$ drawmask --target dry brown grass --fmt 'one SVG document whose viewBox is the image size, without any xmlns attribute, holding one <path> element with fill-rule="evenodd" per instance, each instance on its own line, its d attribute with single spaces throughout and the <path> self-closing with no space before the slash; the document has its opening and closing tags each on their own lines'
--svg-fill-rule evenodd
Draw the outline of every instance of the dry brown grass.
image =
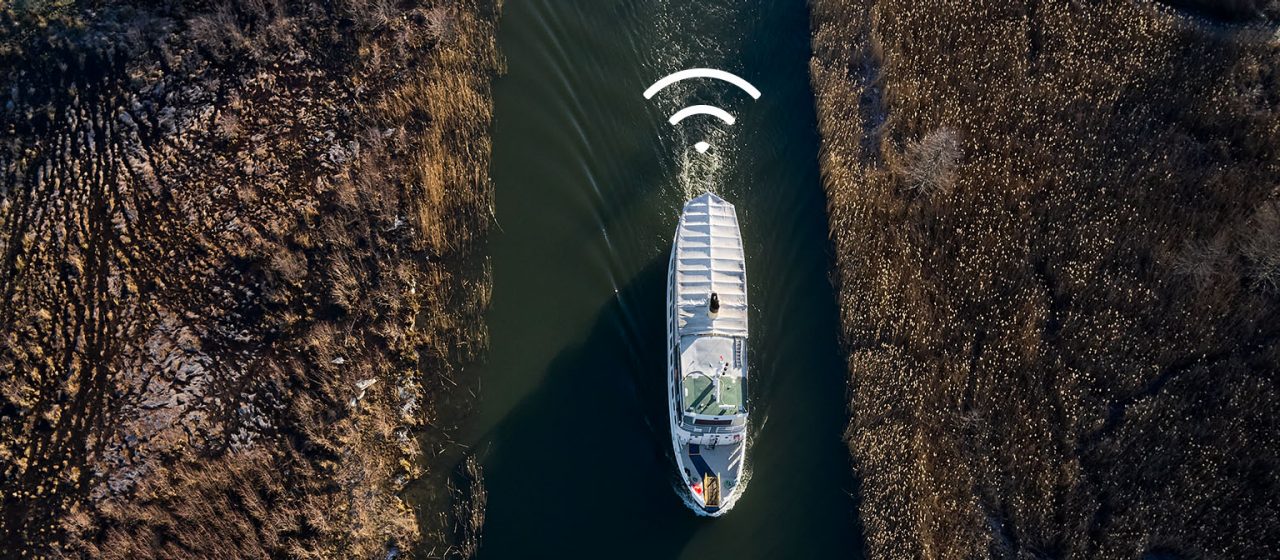
<svg viewBox="0 0 1280 560">
<path fill-rule="evenodd" d="M 368 558 L 452 535 L 422 527 L 398 493 L 425 464 L 412 432 L 433 419 L 433 400 L 456 364 L 484 347 L 488 276 L 476 257 L 489 223 L 492 193 L 488 180 L 489 79 L 500 66 L 493 40 L 496 8 L 486 1 L 289 3 L 272 0 L 244 0 L 178 7 L 102 3 L 20 13 L 0 7 L 0 75 L 8 86 L 0 94 L 0 383 L 1 549 L 7 554 L 128 558 L 225 557 Z M 457 535 L 475 545 L 482 516 L 467 514 Z M 464 499 L 483 502 L 478 472 Z"/>
<path fill-rule="evenodd" d="M 927 133 L 918 141 L 911 143 L 906 149 L 904 155 L 904 168 L 901 172 L 905 177 L 906 187 L 926 197 L 949 190 L 954 187 L 956 178 L 956 169 L 961 157 L 961 143 L 955 131 L 948 128 L 942 128 Z"/>
<path fill-rule="evenodd" d="M 1274 289 L 1274 211 L 1280 188 L 1280 45 L 1256 32 L 1266 19 L 1236 29 L 1149 3 L 889 1 L 814 2 L 812 72 L 823 140 L 821 161 L 836 251 L 842 319 L 850 349 L 850 449 L 863 482 L 862 515 L 872 556 L 889 558 L 1134 558 L 1153 553 L 1190 557 L 1264 558 L 1275 553 L 1271 534 L 1279 534 L 1280 410 L 1280 302 Z M 940 149 L 936 131 L 955 131 L 957 150 Z"/>
</svg>

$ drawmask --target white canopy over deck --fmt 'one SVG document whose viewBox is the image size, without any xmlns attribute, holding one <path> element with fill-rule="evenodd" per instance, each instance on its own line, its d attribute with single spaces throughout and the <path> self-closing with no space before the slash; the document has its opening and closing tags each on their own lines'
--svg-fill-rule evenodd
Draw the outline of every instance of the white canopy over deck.
<svg viewBox="0 0 1280 560">
<path fill-rule="evenodd" d="M 747 337 L 747 302 L 744 253 L 734 206 L 712 193 L 706 193 L 686 203 L 679 226 L 675 246 L 675 295 L 678 312 L 678 329 L 680 336 L 715 334 L 736 337 Z M 717 295 L 720 303 L 718 313 L 710 313 L 709 305 L 712 292 Z"/>
</svg>

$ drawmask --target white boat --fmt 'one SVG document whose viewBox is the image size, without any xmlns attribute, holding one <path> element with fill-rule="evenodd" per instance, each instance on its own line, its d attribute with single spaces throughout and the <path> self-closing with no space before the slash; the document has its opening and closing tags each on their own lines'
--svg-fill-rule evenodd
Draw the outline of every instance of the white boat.
<svg viewBox="0 0 1280 560">
<path fill-rule="evenodd" d="M 667 297 L 668 394 L 672 444 L 683 487 L 683 499 L 699 514 L 719 516 L 731 508 L 743 489 L 748 420 L 747 379 L 747 300 L 744 250 L 734 206 L 709 192 L 687 202 L 680 217 L 670 258 Z"/>
</svg>

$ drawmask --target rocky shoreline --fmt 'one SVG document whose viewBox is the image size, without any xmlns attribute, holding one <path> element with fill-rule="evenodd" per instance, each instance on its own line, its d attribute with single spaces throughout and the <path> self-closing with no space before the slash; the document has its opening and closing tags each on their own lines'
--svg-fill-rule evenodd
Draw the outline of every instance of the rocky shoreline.
<svg viewBox="0 0 1280 560">
<path fill-rule="evenodd" d="M 1274 2 L 1136 2 L 1116 3 L 821 0 L 812 3 L 813 57 L 811 64 L 822 142 L 821 158 L 849 371 L 851 419 L 846 437 L 861 486 L 860 512 L 872 558 L 1264 558 L 1275 553 L 1270 535 L 1279 534 L 1280 390 L 1280 69 L 1279 12 Z"/>
<path fill-rule="evenodd" d="M 427 2 L 411 5 L 353 0 L 321 5 L 248 0 L 216 6 L 106 5 L 91 9 L 31 2 L 0 9 L 0 63 L 7 86 L 0 94 L 0 458 L 4 499 L 0 541 L 14 555 L 120 558 L 225 557 L 378 557 L 450 536 L 422 528 L 399 492 L 424 472 L 417 432 L 436 414 L 434 398 L 455 368 L 484 349 L 489 276 L 479 251 L 491 220 L 489 82 L 501 64 L 493 39 L 498 7 L 488 2 Z M 477 466 L 464 495 L 484 497 Z M 474 539 L 478 526 L 458 533 Z"/>
</svg>

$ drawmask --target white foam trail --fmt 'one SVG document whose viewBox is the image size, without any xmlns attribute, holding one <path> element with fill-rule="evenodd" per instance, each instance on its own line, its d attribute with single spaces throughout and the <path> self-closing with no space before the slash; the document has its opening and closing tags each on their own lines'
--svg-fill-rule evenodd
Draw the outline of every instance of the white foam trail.
<svg viewBox="0 0 1280 560">
<path fill-rule="evenodd" d="M 740 88 L 754 98 L 760 95 L 759 90 L 727 69 L 715 69 L 738 44 L 705 40 L 706 29 L 733 28 L 733 21 L 742 14 L 740 9 L 704 3 L 692 3 L 685 0 L 661 0 L 654 34 L 661 39 L 662 51 L 655 54 L 653 74 L 663 77 L 646 91 L 644 96 L 651 97 L 659 90 L 670 89 L 668 93 L 655 98 L 664 114 L 684 117 L 692 114 L 688 108 L 681 111 L 697 92 L 699 99 L 714 103 L 700 106 L 719 109 L 718 118 L 728 124 L 737 119 L 721 108 L 732 104 L 725 101 L 741 95 Z M 664 133 L 661 141 L 667 153 L 672 154 L 668 176 L 675 178 L 674 206 L 678 209 L 684 202 L 705 192 L 721 193 L 720 185 L 724 183 L 737 153 L 736 136 L 725 126 L 713 121 L 701 122 L 692 119 L 683 125 L 670 127 L 671 133 Z M 712 77 L 718 81 L 684 80 L 693 77 Z"/>
</svg>

